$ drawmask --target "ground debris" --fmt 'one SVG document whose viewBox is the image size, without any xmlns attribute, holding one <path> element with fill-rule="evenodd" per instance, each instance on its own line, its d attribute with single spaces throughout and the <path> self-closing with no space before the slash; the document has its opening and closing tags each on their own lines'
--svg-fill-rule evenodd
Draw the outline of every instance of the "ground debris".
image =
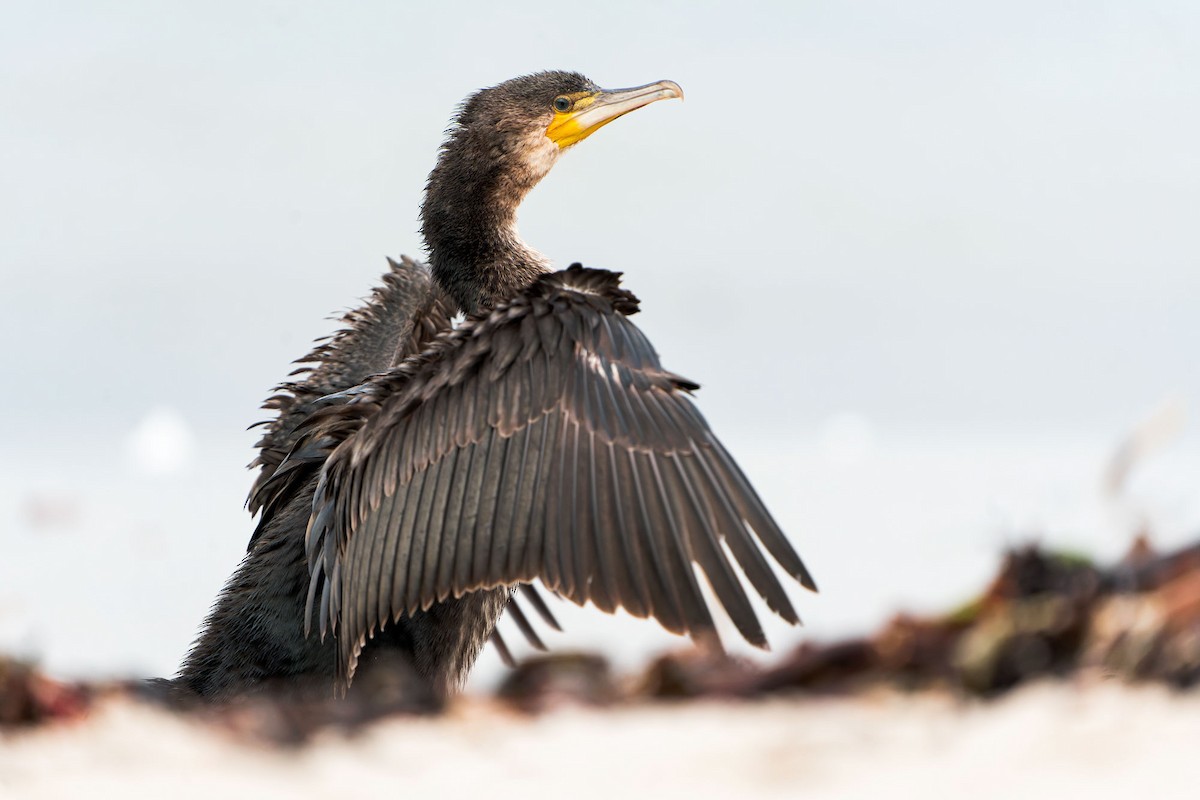
<svg viewBox="0 0 1200 800">
<path fill-rule="evenodd" d="M 902 691 L 940 689 L 966 696 L 994 697 L 1037 679 L 1087 673 L 1139 683 L 1156 682 L 1182 691 L 1200 685 L 1200 543 L 1169 553 L 1157 553 L 1141 538 L 1121 561 L 1106 570 L 1078 557 L 1030 545 L 1007 552 L 996 576 L 977 598 L 945 615 L 925 617 L 899 613 L 872 636 L 825 643 L 807 642 L 766 668 L 726 655 L 714 641 L 656 659 L 641 675 L 620 682 L 603 656 L 580 653 L 560 653 L 528 659 L 516 666 L 497 691 L 499 701 L 524 713 L 540 713 L 565 706 L 603 707 L 618 704 L 698 698 L 752 698 L 783 694 L 846 695 L 885 687 Z M 90 685 L 52 680 L 28 663 L 0 656 L 0 730 L 73 720 L 86 715 L 99 698 L 118 695 L 167 707 L 241 738 L 283 745 L 304 745 L 317 732 L 331 728 L 350 735 L 380 718 L 398 714 L 419 715 L 441 712 L 444 703 L 413 690 L 404 669 L 383 668 L 355 683 L 346 699 L 268 692 L 224 704 L 205 704 L 182 694 L 170 680 Z"/>
<path fill-rule="evenodd" d="M 1122 561 L 1106 571 L 1079 557 L 1028 546 L 1007 553 L 995 578 L 978 598 L 948 615 L 927 618 L 899 615 L 873 637 L 825 644 L 805 643 L 752 684 L 760 694 L 783 691 L 844 692 L 880 684 L 902 689 L 949 688 L 967 695 L 991 697 L 1040 677 L 1063 677 L 1088 669 L 1130 681 L 1158 681 L 1183 689 L 1200 683 L 1200 544 L 1167 554 L 1157 554 L 1140 538 Z"/>
<path fill-rule="evenodd" d="M 54 680 L 43 674 L 31 664 L 18 660 L 0 656 L 0 729 L 14 727 L 35 725 L 52 721 L 63 721 L 76 719 L 84 715 L 90 706 L 97 689 L 81 684 Z"/>
<path fill-rule="evenodd" d="M 497 694 L 500 699 L 522 711 L 536 713 L 567 705 L 602 706 L 610 704 L 618 698 L 619 692 L 607 659 L 597 655 L 581 653 L 562 653 L 534 657 L 517 664 L 499 687 Z"/>
<path fill-rule="evenodd" d="M 749 661 L 728 656 L 714 647 L 698 647 L 663 655 L 654 660 L 639 679 L 632 684 L 634 696 L 664 699 L 687 699 L 705 696 L 741 696 L 747 694 L 761 677 L 761 672 Z"/>
<path fill-rule="evenodd" d="M 711 697 L 757 697 L 782 693 L 851 694 L 878 687 L 908 690 L 944 689 L 966 696 L 993 697 L 1040 678 L 1066 678 L 1084 670 L 1133 682 L 1156 681 L 1181 689 L 1200 684 L 1200 544 L 1167 554 L 1156 553 L 1140 538 L 1125 559 L 1105 570 L 1086 559 L 1029 545 L 1007 552 L 996 575 L 978 597 L 945 615 L 925 617 L 899 613 L 872 636 L 822 643 L 806 642 L 766 669 L 727 655 L 714 647 L 697 647 L 659 657 L 621 692 L 615 694 L 609 673 L 578 655 L 534 659 L 518 667 L 501 690 L 501 697 L 527 710 L 545 710 L 568 698 L 574 703 L 603 704 L 608 702 Z"/>
</svg>

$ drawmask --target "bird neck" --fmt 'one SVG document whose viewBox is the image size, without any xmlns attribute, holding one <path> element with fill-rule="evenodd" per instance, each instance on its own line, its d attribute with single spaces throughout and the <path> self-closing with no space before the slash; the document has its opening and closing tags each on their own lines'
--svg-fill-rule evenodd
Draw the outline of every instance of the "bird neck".
<svg viewBox="0 0 1200 800">
<path fill-rule="evenodd" d="M 518 205 L 549 169 L 503 160 L 503 156 L 491 157 L 489 149 L 471 141 L 466 131 L 447 142 L 430 177 L 422 210 L 422 234 L 426 242 L 434 281 L 470 315 L 517 293 L 549 268 L 549 259 L 524 243 L 517 230 L 516 220 Z"/>
</svg>

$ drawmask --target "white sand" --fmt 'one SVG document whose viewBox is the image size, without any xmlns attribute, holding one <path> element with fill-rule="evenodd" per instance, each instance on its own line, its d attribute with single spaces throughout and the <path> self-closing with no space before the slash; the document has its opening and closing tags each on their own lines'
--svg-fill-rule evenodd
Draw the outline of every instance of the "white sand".
<svg viewBox="0 0 1200 800">
<path fill-rule="evenodd" d="M 1102 800 L 1106 798 L 1195 798 L 1200 784 L 1200 694 L 1176 695 L 1160 689 L 1103 684 L 1084 689 L 1046 685 L 1029 688 L 995 704 L 961 704 L 939 696 L 908 697 L 884 694 L 867 698 L 639 706 L 609 711 L 570 709 L 528 719 L 472 699 L 441 719 L 385 721 L 353 739 L 325 733 L 311 746 L 293 752 L 241 741 L 217 730 L 146 707 L 112 703 L 81 724 L 0 738 L 0 798 L 16 800 L 39 798 L 225 798 L 386 797 L 739 798 L 747 797 L 860 798 L 1041 798 Z"/>
</svg>

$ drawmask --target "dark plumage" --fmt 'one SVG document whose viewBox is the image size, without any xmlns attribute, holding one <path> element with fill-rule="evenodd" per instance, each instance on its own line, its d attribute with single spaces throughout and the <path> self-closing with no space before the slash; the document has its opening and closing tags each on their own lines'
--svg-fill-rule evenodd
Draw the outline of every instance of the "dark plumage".
<svg viewBox="0 0 1200 800">
<path fill-rule="evenodd" d="M 539 615 L 556 626 L 529 582 L 537 580 L 572 601 L 654 617 L 670 630 L 699 636 L 713 626 L 692 565 L 698 565 L 744 638 L 760 646 L 767 644 L 731 559 L 775 612 L 792 623 L 799 621 L 762 548 L 803 585 L 815 588 L 803 564 L 689 398 L 697 385 L 663 369 L 652 346 L 628 318 L 639 306 L 614 273 L 579 267 L 551 274 L 547 260 L 522 242 L 515 228 L 516 208 L 565 150 L 616 117 L 659 99 L 683 95 L 670 81 L 606 93 L 577 73 L 551 72 L 519 78 L 475 94 L 464 103 L 430 176 L 421 218 L 432 270 L 404 259 L 364 308 L 346 317 L 347 329 L 303 359 L 317 366 L 267 402 L 280 412 L 260 440 L 259 473 L 249 504 L 262 515 L 247 557 L 220 597 L 177 682 L 203 697 L 224 697 L 271 685 L 305 693 L 345 688 L 368 667 L 409 670 L 421 690 L 442 698 L 462 683 L 506 605 L 531 643 L 542 644 L 523 611 L 509 600 L 518 585 Z M 455 306 L 469 315 L 456 330 L 449 321 Z"/>
<path fill-rule="evenodd" d="M 497 298 L 510 298 L 550 265 L 547 259 L 523 243 L 515 229 L 517 207 L 525 196 L 550 170 L 562 150 L 545 133 L 556 112 L 551 104 L 555 97 L 599 90 L 588 79 L 574 72 L 552 72 L 516 78 L 496 87 L 479 91 L 465 101 L 458 116 L 449 129 L 438 160 L 429 177 L 422 209 L 422 235 L 429 246 L 432 272 L 439 285 L 469 314 Z"/>
</svg>

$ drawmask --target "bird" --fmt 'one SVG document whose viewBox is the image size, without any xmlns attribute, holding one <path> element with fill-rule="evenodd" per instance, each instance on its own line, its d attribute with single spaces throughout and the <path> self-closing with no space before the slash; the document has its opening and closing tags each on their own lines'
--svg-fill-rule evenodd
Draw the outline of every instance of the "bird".
<svg viewBox="0 0 1200 800">
<path fill-rule="evenodd" d="M 761 648 L 768 644 L 735 565 L 771 611 L 793 625 L 800 620 L 768 557 L 801 586 L 816 592 L 813 577 L 738 465 L 714 434 L 692 400 L 699 385 L 665 369 L 649 340 L 630 319 L 641 306 L 616 272 L 573 264 L 563 271 L 521 238 L 515 222 L 520 203 L 566 151 L 623 115 L 684 92 L 668 80 L 607 91 L 575 71 L 545 71 L 515 78 L 475 92 L 460 105 L 428 178 L 420 216 L 428 263 L 401 257 L 363 306 L 346 314 L 342 330 L 301 359 L 303 366 L 265 404 L 278 414 L 267 423 L 253 467 L 260 469 L 247 505 L 260 517 L 246 556 L 220 594 L 174 683 L 178 690 L 208 701 L 265 691 L 313 696 L 344 695 L 375 675 L 403 672 L 416 691 L 441 702 L 459 690 L 488 639 L 508 653 L 495 628 L 506 609 L 533 644 L 542 645 L 518 599 L 548 624 L 558 627 L 534 582 L 569 602 L 656 619 L 666 630 L 700 639 L 713 636 L 714 622 L 696 568 L 743 638 Z"/>
</svg>

